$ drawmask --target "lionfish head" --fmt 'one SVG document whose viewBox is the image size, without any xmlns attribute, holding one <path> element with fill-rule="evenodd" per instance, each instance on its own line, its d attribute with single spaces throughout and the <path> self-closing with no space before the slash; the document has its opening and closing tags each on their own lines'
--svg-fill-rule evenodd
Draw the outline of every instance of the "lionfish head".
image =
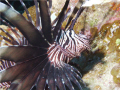
<svg viewBox="0 0 120 90">
<path fill-rule="evenodd" d="M 62 10 L 55 20 L 51 23 L 50 14 L 51 16 L 50 10 L 52 6 L 52 0 L 38 0 L 40 1 L 34 0 L 34 2 L 36 9 L 36 24 L 35 26 L 33 22 L 28 10 L 27 9 L 23 1 L 21 0 L 20 1 L 20 2 L 24 8 L 27 14 L 28 19 L 27 19 L 22 15 L 17 12 L 7 0 L 6 1 L 8 5 L 4 4 L 5 3 L 0 2 L 0 14 L 9 21 L 7 21 L 0 18 L 1 21 L 6 24 L 9 28 L 9 32 L 8 32 L 2 28 L 0 28 L 1 32 L 2 32 L 6 35 L 0 35 L 2 39 L 1 41 L 0 54 L 0 87 L 4 87 L 4 86 L 8 88 L 8 90 L 32 90 L 35 86 L 37 90 L 55 90 L 57 89 L 62 90 L 66 90 L 66 87 L 71 90 L 74 90 L 74 85 L 73 87 L 72 82 L 78 86 L 79 90 L 83 90 L 80 84 L 80 82 L 84 82 L 82 81 L 80 72 L 77 69 L 67 63 L 73 58 L 79 56 L 82 51 L 86 49 L 90 49 L 89 41 L 88 37 L 82 34 L 76 34 L 73 29 L 73 27 L 78 17 L 82 12 L 84 9 L 81 4 L 81 0 L 78 1 L 78 3 L 74 9 L 66 25 L 63 29 L 62 24 L 63 22 L 66 18 L 68 14 L 68 10 L 67 9 L 69 4 L 69 0 L 66 0 L 65 4 Z M 13 23 L 14 27 L 9 24 L 8 22 Z M 76 17 L 74 19 L 74 17 L 76 13 Z"/>
</svg>

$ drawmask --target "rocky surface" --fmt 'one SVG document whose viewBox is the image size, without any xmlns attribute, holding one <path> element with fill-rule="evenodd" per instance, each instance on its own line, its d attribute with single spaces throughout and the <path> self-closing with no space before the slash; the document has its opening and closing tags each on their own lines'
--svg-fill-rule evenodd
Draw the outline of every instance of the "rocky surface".
<svg viewBox="0 0 120 90">
<path fill-rule="evenodd" d="M 80 65 L 80 69 L 83 75 L 83 81 L 88 85 L 82 90 L 120 90 L 120 63 L 119 65 L 120 59 L 120 20 L 119 15 L 120 17 L 120 4 L 118 1 L 117 3 L 111 2 L 112 3 L 107 3 L 100 5 L 95 5 L 91 7 L 89 7 L 85 13 L 86 14 L 87 14 L 84 21 L 85 21 L 84 25 L 84 29 L 86 33 L 90 32 L 91 36 L 91 45 L 92 49 L 91 52 L 86 55 L 86 53 L 83 53 L 83 55 L 79 60 L 81 60 Z M 76 25 L 77 29 L 75 30 L 79 31 L 79 25 Z M 84 15 L 84 13 L 82 17 L 86 16 Z M 79 19 L 78 23 L 80 21 Z M 81 64 L 82 62 L 82 66 Z M 82 58 L 83 57 L 83 60 Z"/>
</svg>

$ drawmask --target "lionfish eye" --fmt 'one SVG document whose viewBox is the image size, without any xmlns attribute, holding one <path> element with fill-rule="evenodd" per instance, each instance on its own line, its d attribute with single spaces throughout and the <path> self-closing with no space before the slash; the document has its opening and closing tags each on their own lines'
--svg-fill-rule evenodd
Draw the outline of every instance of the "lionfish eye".
<svg viewBox="0 0 120 90">
<path fill-rule="evenodd" d="M 61 11 L 54 21 L 53 19 L 52 23 L 50 17 L 51 17 L 51 13 L 50 13 L 52 5 L 52 0 L 31 0 L 35 2 L 34 3 L 36 12 L 36 18 L 34 23 L 32 16 L 26 6 L 25 2 L 22 1 L 24 0 L 19 0 L 27 15 L 27 19 L 17 11 L 14 8 L 7 0 L 4 1 L 6 1 L 8 5 L 4 4 L 5 3 L 0 2 L 0 15 L 6 19 L 4 21 L 4 19 L 0 17 L 0 21 L 7 25 L 7 32 L 5 28 L 0 28 L 1 32 L 5 34 L 6 35 L 0 35 L 1 38 L 2 36 L 2 40 L 0 40 L 0 64 L 0 87 L 5 87 L 9 90 L 32 90 L 35 86 L 37 90 L 55 90 L 57 89 L 62 90 L 66 90 L 66 87 L 71 90 L 75 89 L 72 83 L 73 82 L 80 89 L 78 90 L 82 90 L 81 83 L 79 82 L 84 83 L 81 78 L 82 77 L 80 72 L 74 67 L 68 64 L 71 60 L 73 58 L 79 56 L 82 51 L 90 48 L 89 41 L 89 39 L 85 39 L 76 34 L 72 28 L 68 29 L 68 27 L 73 27 L 78 17 L 82 12 L 84 9 L 82 6 L 81 0 L 79 0 L 68 20 L 67 24 L 66 25 L 63 30 L 62 24 L 66 19 L 67 16 L 69 12 L 68 11 L 69 0 L 66 0 L 66 1 Z M 11 23 L 15 26 L 12 26 L 8 23 Z M 75 22 L 71 23 L 70 23 L 73 19 L 74 21 Z M 86 35 L 82 35 L 82 36 L 86 38 Z M 72 18 L 75 16 L 75 19 Z"/>
</svg>

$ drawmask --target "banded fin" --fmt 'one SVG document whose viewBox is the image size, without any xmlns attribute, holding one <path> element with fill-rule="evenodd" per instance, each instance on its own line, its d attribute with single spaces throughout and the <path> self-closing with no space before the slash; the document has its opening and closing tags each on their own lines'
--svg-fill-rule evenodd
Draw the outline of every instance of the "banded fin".
<svg viewBox="0 0 120 90">
<path fill-rule="evenodd" d="M 41 35 L 39 31 L 36 29 L 32 23 L 27 21 L 25 18 L 26 17 L 24 17 L 16 11 L 12 9 L 6 5 L 0 2 L 0 14 L 4 15 L 5 18 L 9 21 L 20 30 L 20 31 L 31 44 L 37 46 L 43 46 L 43 44 L 45 48 L 45 46 L 48 47 L 48 43 L 44 41 L 44 39 Z"/>
<path fill-rule="evenodd" d="M 29 21 L 33 24 L 33 22 L 29 12 L 26 6 L 23 1 L 24 0 L 20 0 L 20 2 L 25 10 Z"/>
<path fill-rule="evenodd" d="M 66 12 L 69 2 L 69 0 L 66 0 L 65 4 L 61 12 L 60 12 L 58 21 L 54 29 L 53 34 L 53 38 L 56 39 L 56 37 L 58 34 L 58 32 L 61 28 L 62 23 L 64 20 L 64 16 Z"/>
<path fill-rule="evenodd" d="M 79 7 L 80 9 L 83 3 L 83 1 L 81 0 L 79 0 L 72 13 L 70 16 L 66 25 L 65 28 L 66 29 L 72 20 L 79 9 Z"/>
<path fill-rule="evenodd" d="M 62 71 L 62 68 L 58 67 L 60 68 L 55 68 L 54 71 L 55 74 L 54 78 L 55 76 L 55 81 L 56 85 L 59 89 L 66 90 L 65 83 L 63 80 L 62 73 L 63 75 Z"/>
<path fill-rule="evenodd" d="M 31 60 L 35 58 L 42 57 L 43 56 L 44 57 L 46 53 L 46 50 L 41 48 L 30 46 L 8 46 L 10 47 L 6 46 L 8 47 L 0 47 L 0 59 L 3 59 L 8 61 L 12 61 L 18 63 L 27 61 Z"/>
<path fill-rule="evenodd" d="M 47 79 L 48 74 L 50 65 L 50 62 L 47 62 L 45 66 L 42 70 L 41 73 L 40 73 L 36 83 L 36 86 L 37 90 L 44 90 L 47 84 L 48 84 Z"/>
<path fill-rule="evenodd" d="M 39 31 L 41 31 L 41 27 L 42 27 L 41 23 L 40 12 L 40 11 L 37 0 L 34 0 L 36 11 L 36 26 Z"/>
<path fill-rule="evenodd" d="M 45 38 L 49 43 L 52 43 L 51 28 L 51 22 L 49 13 L 48 9 L 49 9 L 47 4 L 47 0 L 40 0 L 39 3 L 40 12 L 42 25 L 42 31 Z"/>
</svg>

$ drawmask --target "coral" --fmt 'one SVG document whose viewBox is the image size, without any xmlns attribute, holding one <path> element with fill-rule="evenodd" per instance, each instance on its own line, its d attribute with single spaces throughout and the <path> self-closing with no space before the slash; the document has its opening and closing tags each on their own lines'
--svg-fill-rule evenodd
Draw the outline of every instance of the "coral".
<svg viewBox="0 0 120 90">
<path fill-rule="evenodd" d="M 86 72 L 83 77 L 83 80 L 87 83 L 90 90 L 119 90 L 120 88 L 118 85 L 120 81 L 118 76 L 119 76 L 120 73 L 118 71 L 120 70 L 119 65 L 117 65 L 120 61 L 120 46 L 119 42 L 120 34 L 120 21 L 118 16 L 120 15 L 118 11 L 113 14 L 113 11 L 110 11 L 109 15 L 105 18 L 103 22 L 97 22 L 92 24 L 93 28 L 91 28 L 90 27 L 90 24 L 87 24 L 86 30 L 90 30 L 89 29 L 90 28 L 91 35 L 92 43 L 91 41 L 92 50 L 92 54 L 90 54 L 90 56 L 86 57 L 90 59 L 90 62 L 87 62 L 86 66 L 84 66 L 84 68 L 83 72 Z M 103 15 L 102 12 L 99 16 L 105 15 L 105 12 Z M 102 8 L 99 8 L 99 10 L 102 10 Z M 91 68 L 90 70 L 87 68 Z M 95 12 L 96 13 L 95 11 L 93 14 L 93 16 Z M 97 16 L 93 17 L 96 18 Z M 99 19 L 102 18 L 101 16 Z M 94 21 L 95 19 L 91 20 Z M 93 67 L 90 66 L 94 65 L 93 66 Z M 108 6 L 109 8 L 109 3 Z M 107 8 L 106 5 L 105 7 Z M 99 7 L 98 5 L 97 7 Z M 90 20 L 89 22 L 91 22 Z"/>
</svg>

